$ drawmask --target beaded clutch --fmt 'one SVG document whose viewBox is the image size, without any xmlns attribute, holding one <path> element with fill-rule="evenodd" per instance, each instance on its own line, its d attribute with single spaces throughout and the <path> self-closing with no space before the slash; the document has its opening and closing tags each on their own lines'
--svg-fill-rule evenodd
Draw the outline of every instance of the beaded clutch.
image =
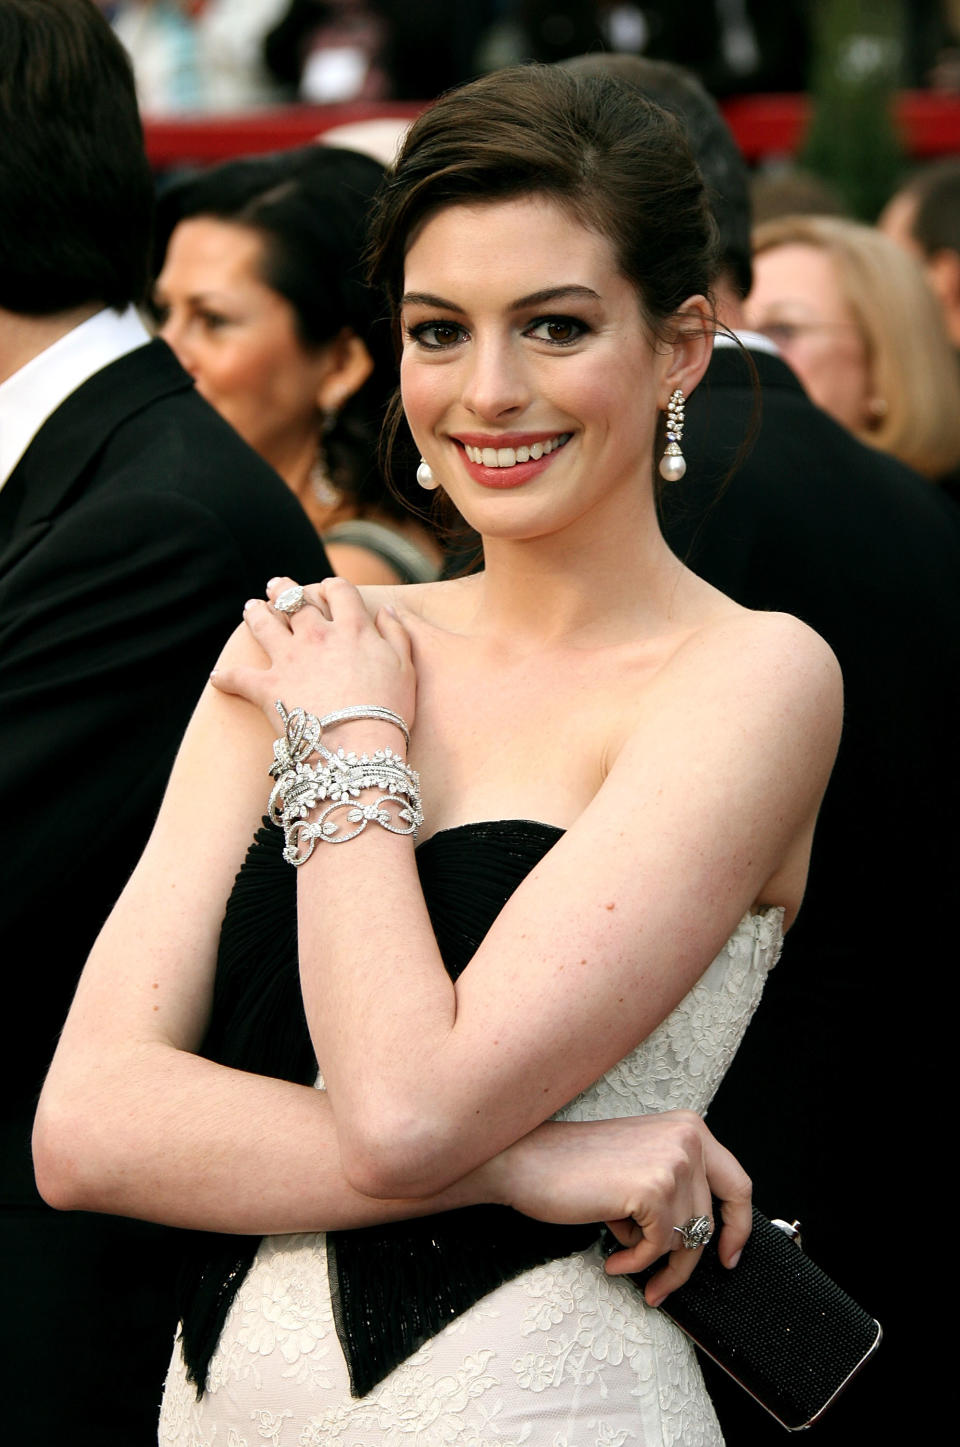
<svg viewBox="0 0 960 1447">
<path fill-rule="evenodd" d="M 729 1271 L 720 1263 L 715 1241 L 707 1246 L 690 1280 L 668 1297 L 660 1309 L 788 1430 L 799 1430 L 815 1423 L 880 1343 L 882 1327 L 801 1250 L 797 1232 L 784 1223 L 773 1222 L 754 1208 L 752 1232 L 735 1269 Z M 658 1267 L 654 1265 L 630 1278 L 641 1290 Z M 607 1232 L 604 1247 L 608 1254 L 621 1248 Z"/>
</svg>

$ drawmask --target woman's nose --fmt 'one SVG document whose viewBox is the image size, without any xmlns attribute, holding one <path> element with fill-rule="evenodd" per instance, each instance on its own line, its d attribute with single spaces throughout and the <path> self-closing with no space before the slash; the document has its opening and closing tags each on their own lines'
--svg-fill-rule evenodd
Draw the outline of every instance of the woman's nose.
<svg viewBox="0 0 960 1447">
<path fill-rule="evenodd" d="M 188 329 L 184 322 L 171 311 L 158 331 L 158 336 L 170 346 L 181 365 L 192 375 L 194 374 L 194 362 L 188 336 Z"/>
<path fill-rule="evenodd" d="M 523 360 L 508 342 L 492 341 L 475 343 L 470 360 L 470 373 L 463 392 L 463 401 L 466 407 L 477 415 L 490 420 L 523 410 L 529 399 L 529 384 Z"/>
</svg>

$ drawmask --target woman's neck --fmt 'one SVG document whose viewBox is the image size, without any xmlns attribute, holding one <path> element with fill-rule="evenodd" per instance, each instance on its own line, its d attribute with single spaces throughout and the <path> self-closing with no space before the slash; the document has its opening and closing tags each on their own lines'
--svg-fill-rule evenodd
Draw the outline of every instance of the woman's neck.
<svg viewBox="0 0 960 1447">
<path fill-rule="evenodd" d="M 669 549 L 661 533 L 651 497 L 649 510 L 608 527 L 579 526 L 562 534 L 522 541 L 488 537 L 484 539 L 484 572 L 477 582 L 477 624 L 485 630 L 531 648 L 565 641 L 582 646 L 602 646 L 644 633 L 655 634 L 677 617 L 686 606 L 690 574 Z"/>
</svg>

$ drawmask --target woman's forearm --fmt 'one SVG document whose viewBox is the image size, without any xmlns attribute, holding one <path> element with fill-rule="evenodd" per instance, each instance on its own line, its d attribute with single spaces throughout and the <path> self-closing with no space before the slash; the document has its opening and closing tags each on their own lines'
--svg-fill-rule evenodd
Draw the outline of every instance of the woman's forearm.
<svg viewBox="0 0 960 1447">
<path fill-rule="evenodd" d="M 673 1247 L 672 1224 L 702 1209 L 712 1193 L 727 1202 L 721 1253 L 726 1261 L 739 1249 L 749 1230 L 749 1178 L 689 1111 L 585 1123 L 547 1122 L 437 1194 L 405 1199 L 370 1197 L 352 1187 L 343 1171 L 332 1112 L 325 1092 L 227 1068 L 159 1042 L 149 1042 L 106 1065 L 77 1072 L 55 1059 L 38 1111 L 34 1135 L 35 1164 L 40 1192 L 52 1206 L 131 1216 L 179 1227 L 253 1235 L 356 1228 L 484 1203 L 505 1204 L 535 1218 L 567 1225 L 606 1220 L 624 1223 L 617 1235 L 632 1248 L 617 1259 L 618 1270 L 639 1270 Z M 664 1289 L 676 1285 L 694 1264 L 677 1251 L 663 1277 Z"/>
<path fill-rule="evenodd" d="M 349 1184 L 342 1168 L 333 1117 L 324 1091 L 230 1069 L 158 1042 L 131 1047 L 126 1056 L 67 1080 L 55 1061 L 39 1104 L 34 1132 L 34 1159 L 39 1191 L 53 1207 L 131 1216 L 179 1227 L 251 1234 L 351 1228 L 494 1200 L 501 1175 L 479 1171 L 436 1196 L 419 1200 L 384 1200 L 363 1195 Z"/>
</svg>

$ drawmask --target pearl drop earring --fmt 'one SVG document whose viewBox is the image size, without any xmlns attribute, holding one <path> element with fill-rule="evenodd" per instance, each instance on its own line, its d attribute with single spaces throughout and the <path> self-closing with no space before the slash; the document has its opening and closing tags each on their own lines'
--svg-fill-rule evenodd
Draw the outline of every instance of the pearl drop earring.
<svg viewBox="0 0 960 1447">
<path fill-rule="evenodd" d="M 438 483 L 428 463 L 422 457 L 416 472 L 416 479 L 421 488 L 428 490 L 433 490 L 438 487 Z"/>
<path fill-rule="evenodd" d="M 659 464 L 660 475 L 666 482 L 677 482 L 685 475 L 686 463 L 679 445 L 683 435 L 685 398 L 682 390 L 678 388 L 672 393 L 667 406 L 667 444 Z"/>
</svg>

